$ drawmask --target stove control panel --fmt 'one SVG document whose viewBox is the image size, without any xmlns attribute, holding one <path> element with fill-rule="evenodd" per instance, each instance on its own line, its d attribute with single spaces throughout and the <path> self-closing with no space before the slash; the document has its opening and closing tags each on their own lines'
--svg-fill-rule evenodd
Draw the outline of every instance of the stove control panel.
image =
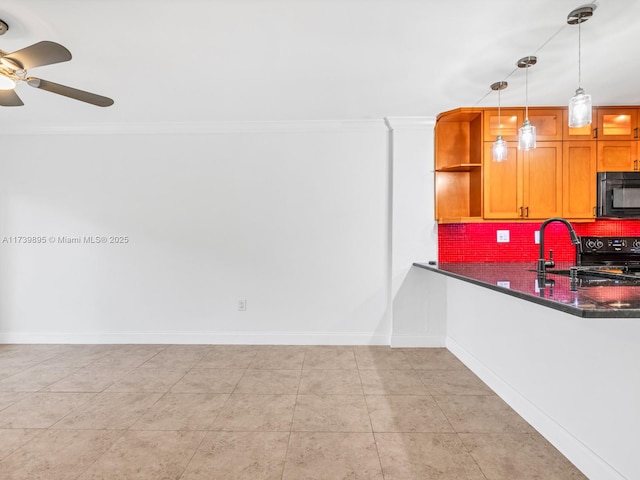
<svg viewBox="0 0 640 480">
<path fill-rule="evenodd" d="M 582 249 L 583 253 L 601 253 L 606 254 L 611 253 L 640 254 L 640 237 L 581 237 Z"/>
</svg>

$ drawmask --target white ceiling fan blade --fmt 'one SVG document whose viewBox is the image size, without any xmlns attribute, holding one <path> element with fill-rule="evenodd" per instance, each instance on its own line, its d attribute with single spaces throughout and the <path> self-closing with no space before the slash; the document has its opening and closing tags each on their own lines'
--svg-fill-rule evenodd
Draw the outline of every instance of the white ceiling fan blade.
<svg viewBox="0 0 640 480">
<path fill-rule="evenodd" d="M 28 69 L 40 66 L 53 64 L 71 60 L 72 56 L 68 49 L 61 45 L 50 41 L 42 41 L 14 52 L 7 54 L 4 58 L 16 61 L 22 66 L 22 69 Z"/>
<path fill-rule="evenodd" d="M 24 105 L 20 98 L 13 89 L 9 90 L 0 90 L 0 106 L 22 106 Z"/>
<path fill-rule="evenodd" d="M 74 99 L 87 103 L 102 107 L 107 107 L 113 105 L 114 101 L 110 98 L 77 89 L 34 77 L 30 77 L 25 80 L 32 87 L 44 90 Z"/>
</svg>

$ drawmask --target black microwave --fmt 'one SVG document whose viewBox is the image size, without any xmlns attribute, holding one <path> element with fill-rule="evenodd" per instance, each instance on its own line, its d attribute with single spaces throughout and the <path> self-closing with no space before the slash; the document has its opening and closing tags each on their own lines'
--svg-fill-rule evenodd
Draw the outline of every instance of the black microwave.
<svg viewBox="0 0 640 480">
<path fill-rule="evenodd" d="M 634 171 L 632 172 L 601 172 L 597 174 L 597 218 L 640 218 L 640 171 Z"/>
</svg>

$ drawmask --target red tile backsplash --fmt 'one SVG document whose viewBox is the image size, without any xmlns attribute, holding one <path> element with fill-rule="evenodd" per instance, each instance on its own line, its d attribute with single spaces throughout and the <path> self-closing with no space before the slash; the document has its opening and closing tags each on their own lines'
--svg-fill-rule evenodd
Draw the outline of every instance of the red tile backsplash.
<svg viewBox="0 0 640 480">
<path fill-rule="evenodd" d="M 534 243 L 535 233 L 543 223 L 486 223 L 453 224 L 438 224 L 438 262 L 524 262 L 537 260 L 539 253 L 539 245 Z M 583 236 L 640 236 L 640 220 L 601 220 L 594 222 L 572 224 L 578 235 Z M 555 261 L 573 261 L 575 257 L 575 249 L 571 243 L 567 229 L 563 224 L 555 222 L 545 227 L 545 247 L 547 259 L 549 249 L 553 249 Z M 496 243 L 497 230 L 510 230 L 510 243 Z"/>
</svg>

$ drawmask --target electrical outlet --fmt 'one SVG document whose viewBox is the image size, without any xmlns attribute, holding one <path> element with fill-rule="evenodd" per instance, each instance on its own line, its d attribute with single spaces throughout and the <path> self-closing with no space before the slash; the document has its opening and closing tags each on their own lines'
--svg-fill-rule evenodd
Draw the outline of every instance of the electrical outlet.
<svg viewBox="0 0 640 480">
<path fill-rule="evenodd" d="M 535 231 L 534 234 L 534 244 L 539 244 L 540 242 L 540 233 L 539 231 Z"/>
<path fill-rule="evenodd" d="M 506 243 L 510 242 L 510 231 L 508 230 L 497 230 L 497 242 L 500 243 Z"/>
<path fill-rule="evenodd" d="M 238 302 L 238 311 L 246 311 L 247 307 L 247 303 L 246 299 L 239 299 Z"/>
<path fill-rule="evenodd" d="M 497 286 L 510 289 L 510 281 L 497 281 Z"/>
</svg>

